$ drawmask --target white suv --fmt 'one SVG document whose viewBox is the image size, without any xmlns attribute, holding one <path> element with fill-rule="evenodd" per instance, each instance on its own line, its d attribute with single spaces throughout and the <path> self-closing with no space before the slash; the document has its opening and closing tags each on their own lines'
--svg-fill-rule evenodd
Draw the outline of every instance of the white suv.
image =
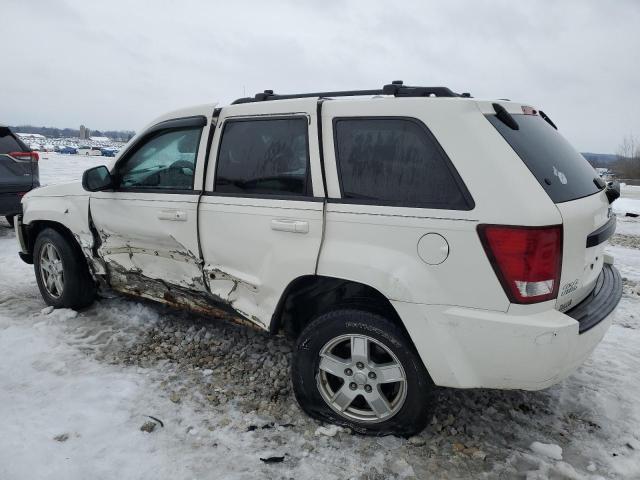
<svg viewBox="0 0 640 480">
<path fill-rule="evenodd" d="M 378 90 L 281 95 L 268 91 L 221 108 L 207 105 L 174 112 L 159 118 L 137 135 L 111 164 L 87 170 L 81 182 L 41 188 L 26 195 L 17 225 L 22 258 L 32 264 L 45 303 L 58 307 L 82 308 L 92 303 L 98 290 L 107 288 L 217 317 L 234 318 L 273 333 L 284 332 L 296 339 L 291 379 L 298 402 L 309 415 L 365 433 L 409 435 L 422 429 L 429 418 L 428 400 L 437 386 L 462 388 L 543 389 L 566 377 L 586 359 L 605 334 L 622 291 L 621 279 L 603 247 L 616 228 L 609 204 L 620 194 L 613 185 L 606 185 L 584 159 L 560 136 L 551 120 L 541 110 L 512 101 L 481 101 L 445 88 L 411 87 L 395 82 Z"/>
</svg>

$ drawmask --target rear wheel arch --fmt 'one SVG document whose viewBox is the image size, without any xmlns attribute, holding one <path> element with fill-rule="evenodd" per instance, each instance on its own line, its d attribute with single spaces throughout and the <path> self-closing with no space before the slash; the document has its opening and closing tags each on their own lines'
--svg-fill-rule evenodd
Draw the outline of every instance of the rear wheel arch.
<svg viewBox="0 0 640 480">
<path fill-rule="evenodd" d="M 378 290 L 366 284 L 340 278 L 315 275 L 308 275 L 299 277 L 291 281 L 283 293 L 273 315 L 269 331 L 274 334 L 281 332 L 295 339 L 306 326 L 319 316 L 332 310 L 348 308 L 366 311 L 380 315 L 398 326 L 413 345 L 413 342 L 401 318 L 387 297 Z"/>
</svg>

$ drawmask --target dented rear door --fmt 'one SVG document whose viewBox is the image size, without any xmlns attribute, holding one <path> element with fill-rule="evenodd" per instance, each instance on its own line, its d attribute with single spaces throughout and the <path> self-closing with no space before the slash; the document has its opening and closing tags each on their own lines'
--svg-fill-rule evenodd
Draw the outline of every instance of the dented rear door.
<svg viewBox="0 0 640 480">
<path fill-rule="evenodd" d="M 287 286 L 296 278 L 314 274 L 323 232 L 323 205 L 324 197 L 319 158 L 315 99 L 261 102 L 258 116 L 255 104 L 235 105 L 222 109 L 213 141 L 205 191 L 200 208 L 200 235 L 203 254 L 205 279 L 211 292 L 247 319 L 264 328 L 268 328 L 274 311 Z"/>
</svg>

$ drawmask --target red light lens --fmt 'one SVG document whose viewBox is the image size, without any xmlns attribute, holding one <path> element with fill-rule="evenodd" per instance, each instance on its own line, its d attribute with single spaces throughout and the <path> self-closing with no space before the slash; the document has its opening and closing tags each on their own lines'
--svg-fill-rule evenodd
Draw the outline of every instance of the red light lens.
<svg viewBox="0 0 640 480">
<path fill-rule="evenodd" d="M 562 256 L 562 225 L 543 227 L 527 227 L 492 225 L 479 225 L 478 230 L 483 246 L 496 273 L 510 301 L 514 303 L 527 304 L 546 301 L 557 297 L 560 279 Z"/>
<path fill-rule="evenodd" d="M 39 160 L 39 156 L 37 152 L 12 152 L 8 153 L 8 155 L 16 159 L 21 160 L 26 160 L 37 161 Z"/>
</svg>

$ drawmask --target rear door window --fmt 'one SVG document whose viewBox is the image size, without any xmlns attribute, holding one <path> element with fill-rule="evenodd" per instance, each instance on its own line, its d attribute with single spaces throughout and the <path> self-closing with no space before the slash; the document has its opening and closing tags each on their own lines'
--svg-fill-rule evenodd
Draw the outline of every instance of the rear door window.
<svg viewBox="0 0 640 480">
<path fill-rule="evenodd" d="M 308 124 L 307 118 L 297 117 L 293 118 L 248 119 L 228 120 L 225 124 L 218 154 L 215 188 L 216 192 L 234 194 L 304 196 L 311 192 L 309 177 Z"/>
<path fill-rule="evenodd" d="M 485 116 L 504 138 L 523 161 L 555 204 L 577 199 L 597 193 L 600 189 L 593 183 L 597 173 L 583 157 L 552 127 L 542 118 L 537 115 L 512 115 L 520 127 L 516 131 L 504 124 L 495 114 Z"/>
<path fill-rule="evenodd" d="M 423 123 L 411 118 L 365 117 L 353 117 L 334 119 L 335 148 L 343 202 L 458 210 L 469 210 L 473 208 L 473 201 L 457 172 L 435 138 Z"/>
</svg>

